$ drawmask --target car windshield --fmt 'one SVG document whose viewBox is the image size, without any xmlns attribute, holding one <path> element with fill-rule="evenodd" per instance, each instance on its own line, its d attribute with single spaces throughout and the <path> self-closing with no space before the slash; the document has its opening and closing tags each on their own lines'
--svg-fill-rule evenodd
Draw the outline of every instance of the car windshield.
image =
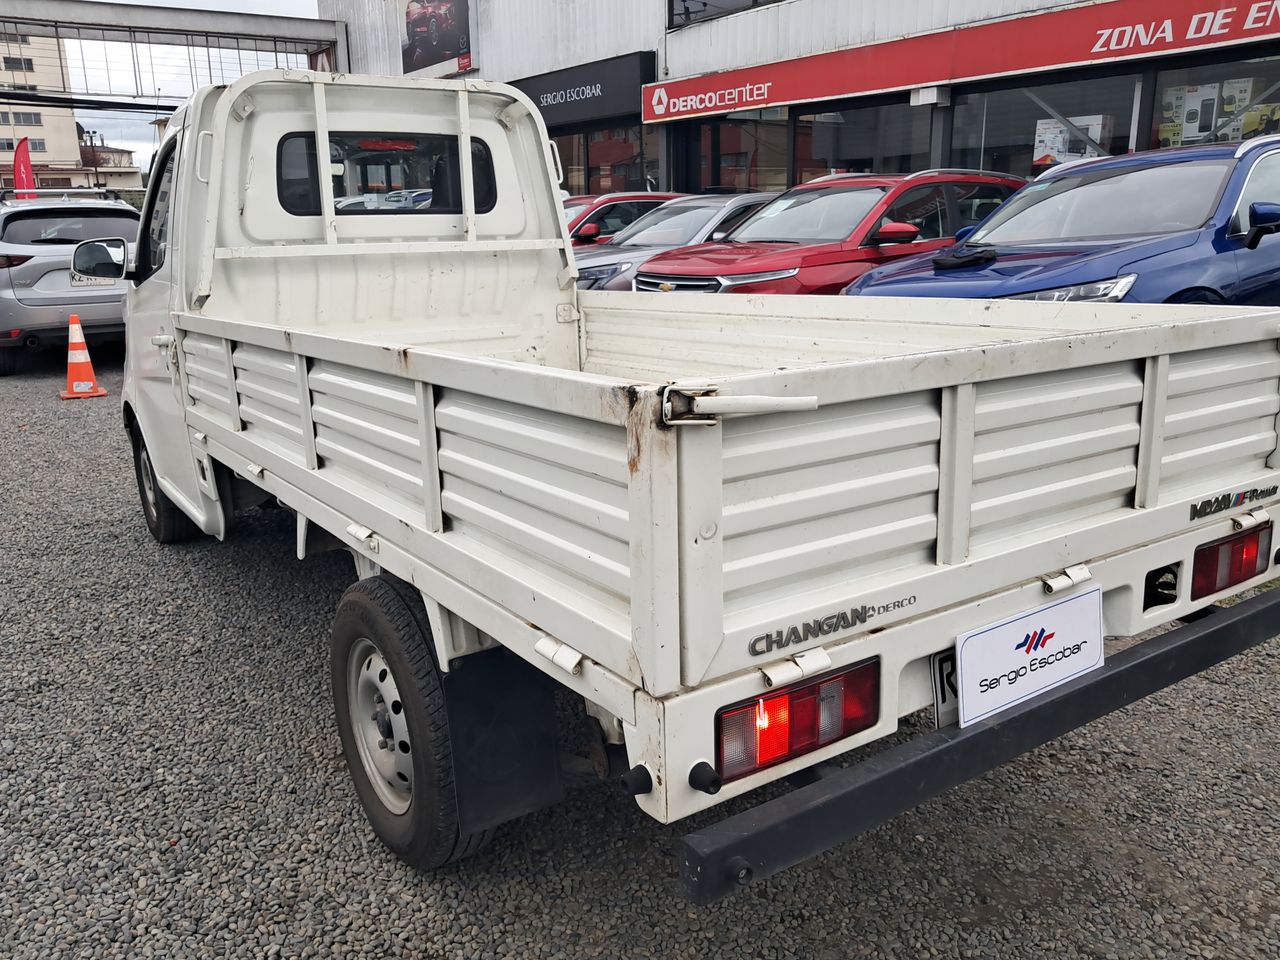
<svg viewBox="0 0 1280 960">
<path fill-rule="evenodd" d="M 690 244 L 723 207 L 719 205 L 679 203 L 660 207 L 641 217 L 613 238 L 610 245 L 617 246 L 682 246 Z"/>
<path fill-rule="evenodd" d="M 884 187 L 864 187 L 834 186 L 799 190 L 783 195 L 765 206 L 730 234 L 728 240 L 732 242 L 818 243 L 844 241 L 864 219 L 884 194 Z"/>
<path fill-rule="evenodd" d="M 46 210 L 17 213 L 6 219 L 0 234 L 0 241 L 21 244 L 73 245 L 85 240 L 118 237 L 131 241 L 135 240 L 138 227 L 138 214 L 127 211 L 103 210 Z"/>
<path fill-rule="evenodd" d="M 1068 174 L 1027 186 L 1003 206 L 969 239 L 970 244 L 1009 244 L 1069 240 L 1096 240 L 1126 236 L 1173 233 L 1200 227 L 1208 220 L 1215 208 L 1221 187 L 1231 168 L 1230 159 L 1159 164 L 1137 168 Z"/>
</svg>

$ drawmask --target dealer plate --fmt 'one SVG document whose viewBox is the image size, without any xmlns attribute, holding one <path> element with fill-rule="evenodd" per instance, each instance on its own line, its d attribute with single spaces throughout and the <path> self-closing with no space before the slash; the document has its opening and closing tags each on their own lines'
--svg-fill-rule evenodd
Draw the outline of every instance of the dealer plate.
<svg viewBox="0 0 1280 960">
<path fill-rule="evenodd" d="M 959 722 L 962 727 L 974 724 L 1103 665 L 1102 590 L 1097 586 L 1067 597 L 1055 599 L 1027 612 L 958 636 L 956 645 L 959 683 Z"/>
<path fill-rule="evenodd" d="M 71 287 L 90 287 L 113 286 L 116 282 L 114 278 L 95 277 L 83 276 L 72 272 L 70 282 Z"/>
</svg>

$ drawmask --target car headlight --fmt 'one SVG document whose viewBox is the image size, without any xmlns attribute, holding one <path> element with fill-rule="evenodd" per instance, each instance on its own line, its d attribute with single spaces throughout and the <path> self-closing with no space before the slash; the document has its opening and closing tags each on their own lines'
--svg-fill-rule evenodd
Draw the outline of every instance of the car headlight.
<svg viewBox="0 0 1280 960">
<path fill-rule="evenodd" d="M 1123 299 L 1131 289 L 1138 278 L 1134 273 L 1113 279 L 1007 297 L 1006 299 L 1053 302 L 1117 302 Z"/>
<path fill-rule="evenodd" d="M 632 264 L 628 262 L 619 262 L 595 267 L 590 267 L 580 270 L 577 285 L 579 289 L 592 289 L 602 286 L 619 274 L 631 268 Z"/>
<path fill-rule="evenodd" d="M 751 274 L 724 276 L 719 278 L 724 287 L 786 279 L 793 277 L 798 274 L 799 268 Z"/>
</svg>

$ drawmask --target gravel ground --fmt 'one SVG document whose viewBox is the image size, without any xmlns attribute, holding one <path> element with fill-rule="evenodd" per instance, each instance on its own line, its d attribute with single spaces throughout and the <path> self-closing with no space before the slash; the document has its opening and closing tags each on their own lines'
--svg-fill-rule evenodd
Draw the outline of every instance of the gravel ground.
<svg viewBox="0 0 1280 960">
<path fill-rule="evenodd" d="M 292 519 L 283 511 L 254 512 L 229 541 L 159 547 L 143 527 L 119 416 L 120 354 L 95 352 L 110 399 L 62 403 L 56 398 L 62 371 L 57 355 L 0 384 L 0 606 L 0 958 L 281 956 L 414 957 L 1065 957 L 1280 957 L 1280 832 L 1278 828 L 1280 644 L 1272 643 L 1019 760 L 820 858 L 707 910 L 692 908 L 676 895 L 674 841 L 683 830 L 655 824 L 607 785 L 577 791 L 566 804 L 510 826 L 477 858 L 433 876 L 416 874 L 385 853 L 366 827 L 344 768 L 325 681 L 328 622 L 352 569 L 341 556 L 294 561 Z"/>
</svg>

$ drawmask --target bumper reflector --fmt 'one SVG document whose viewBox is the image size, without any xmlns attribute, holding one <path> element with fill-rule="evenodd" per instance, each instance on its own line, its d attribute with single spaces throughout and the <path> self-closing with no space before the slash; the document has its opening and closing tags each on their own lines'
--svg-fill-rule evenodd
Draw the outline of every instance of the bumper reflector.
<svg viewBox="0 0 1280 960">
<path fill-rule="evenodd" d="M 1197 548 L 1194 558 L 1191 592 L 1191 600 L 1199 600 L 1265 573 L 1269 569 L 1271 557 L 1272 526 L 1269 522 Z"/>
<path fill-rule="evenodd" d="M 849 669 L 724 708 L 717 715 L 717 767 L 722 779 L 729 781 L 804 754 L 875 725 L 879 711 L 879 660 L 873 660 Z"/>
</svg>

